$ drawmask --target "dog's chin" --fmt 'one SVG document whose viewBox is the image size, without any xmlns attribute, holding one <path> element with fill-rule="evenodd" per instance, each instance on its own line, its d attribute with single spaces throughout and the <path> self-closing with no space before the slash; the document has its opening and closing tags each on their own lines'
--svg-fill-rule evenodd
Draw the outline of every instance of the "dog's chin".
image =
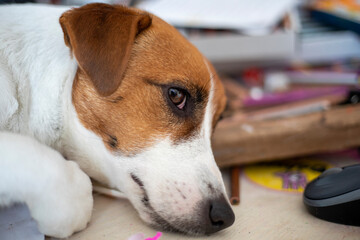
<svg viewBox="0 0 360 240">
<path fill-rule="evenodd" d="M 199 216 L 194 216 L 184 219 L 180 217 L 176 217 L 170 216 L 167 218 L 162 216 L 155 210 L 151 206 L 150 208 L 146 207 L 141 207 L 141 210 L 137 209 L 139 213 L 142 220 L 146 223 L 153 228 L 161 231 L 177 233 L 193 236 L 198 236 L 206 234 L 204 228 L 200 226 L 201 222 Z"/>
<path fill-rule="evenodd" d="M 149 225 L 155 229 L 157 229 L 163 231 L 177 233 L 184 234 L 192 236 L 198 236 L 206 234 L 204 233 L 206 232 L 199 230 L 202 228 L 197 224 L 193 222 L 191 223 L 188 221 L 183 220 L 179 219 L 175 221 L 174 220 L 171 222 L 162 217 L 157 213 L 156 212 L 152 212 L 149 216 L 150 216 L 150 221 L 146 221 Z"/>
</svg>

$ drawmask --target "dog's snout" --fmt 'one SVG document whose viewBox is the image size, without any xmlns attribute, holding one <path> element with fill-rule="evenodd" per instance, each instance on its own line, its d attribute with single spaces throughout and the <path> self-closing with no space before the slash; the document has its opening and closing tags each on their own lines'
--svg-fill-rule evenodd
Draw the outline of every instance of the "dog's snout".
<svg viewBox="0 0 360 240">
<path fill-rule="evenodd" d="M 208 218 L 203 222 L 206 223 L 205 229 L 205 234 L 211 234 L 226 228 L 230 226 L 234 223 L 235 219 L 235 216 L 232 209 L 229 204 L 223 196 L 221 197 L 216 199 L 210 200 L 208 206 L 207 204 L 208 210 L 208 215 L 203 217 Z"/>
</svg>

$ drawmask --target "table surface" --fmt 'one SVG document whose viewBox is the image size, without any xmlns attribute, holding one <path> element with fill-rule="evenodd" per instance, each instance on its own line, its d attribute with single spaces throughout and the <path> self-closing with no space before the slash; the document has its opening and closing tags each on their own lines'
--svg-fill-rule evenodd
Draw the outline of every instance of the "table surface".
<svg viewBox="0 0 360 240">
<path fill-rule="evenodd" d="M 224 239 L 228 240 L 249 239 L 265 239 L 269 240 L 274 239 L 315 239 L 319 240 L 338 239 L 360 239 L 360 227 L 347 226 L 328 222 L 320 220 L 308 214 L 302 202 L 302 194 L 275 191 L 257 185 L 246 178 L 242 172 L 240 177 L 241 183 L 241 205 L 232 207 L 236 216 L 236 220 L 233 226 L 227 229 L 210 236 L 193 237 L 170 233 L 163 233 L 161 240 L 200 239 Z M 138 233 L 144 233 L 146 237 L 154 237 L 157 231 L 149 227 L 140 220 L 137 213 L 127 200 L 111 198 L 102 195 L 94 194 L 95 203 L 92 219 L 87 229 L 72 236 L 68 240 L 81 240 L 85 239 L 89 240 L 93 239 L 100 240 L 126 240 L 132 235 Z M 225 172 L 223 176 L 228 189 L 229 173 Z"/>
</svg>

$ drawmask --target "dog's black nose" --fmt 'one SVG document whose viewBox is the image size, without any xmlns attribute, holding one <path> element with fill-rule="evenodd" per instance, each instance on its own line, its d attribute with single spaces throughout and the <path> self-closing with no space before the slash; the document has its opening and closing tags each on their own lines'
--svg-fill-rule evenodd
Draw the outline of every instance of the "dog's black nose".
<svg viewBox="0 0 360 240">
<path fill-rule="evenodd" d="M 207 221 L 207 225 L 205 229 L 205 234 L 211 234 L 226 228 L 230 226 L 234 223 L 235 217 L 235 216 L 231 207 L 225 197 L 222 196 L 216 199 L 210 200 L 208 207 L 208 216 L 209 220 Z"/>
</svg>

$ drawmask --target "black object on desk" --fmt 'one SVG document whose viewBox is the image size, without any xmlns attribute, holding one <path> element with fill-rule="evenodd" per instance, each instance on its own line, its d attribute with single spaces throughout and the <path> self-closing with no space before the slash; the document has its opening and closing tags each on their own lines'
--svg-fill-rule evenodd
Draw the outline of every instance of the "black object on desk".
<svg viewBox="0 0 360 240">
<path fill-rule="evenodd" d="M 357 20 L 345 16 L 341 16 L 334 13 L 319 10 L 313 9 L 315 10 L 311 10 L 311 16 L 316 19 L 322 22 L 335 26 L 339 27 L 338 28 L 351 30 L 357 33 L 358 34 L 360 34 L 360 22 Z"/>
<path fill-rule="evenodd" d="M 317 178 L 308 184 L 305 189 L 303 199 L 305 206 L 312 215 L 325 220 L 342 224 L 360 226 L 360 164 L 350 166 L 341 168 L 332 168 L 325 171 Z"/>
</svg>

